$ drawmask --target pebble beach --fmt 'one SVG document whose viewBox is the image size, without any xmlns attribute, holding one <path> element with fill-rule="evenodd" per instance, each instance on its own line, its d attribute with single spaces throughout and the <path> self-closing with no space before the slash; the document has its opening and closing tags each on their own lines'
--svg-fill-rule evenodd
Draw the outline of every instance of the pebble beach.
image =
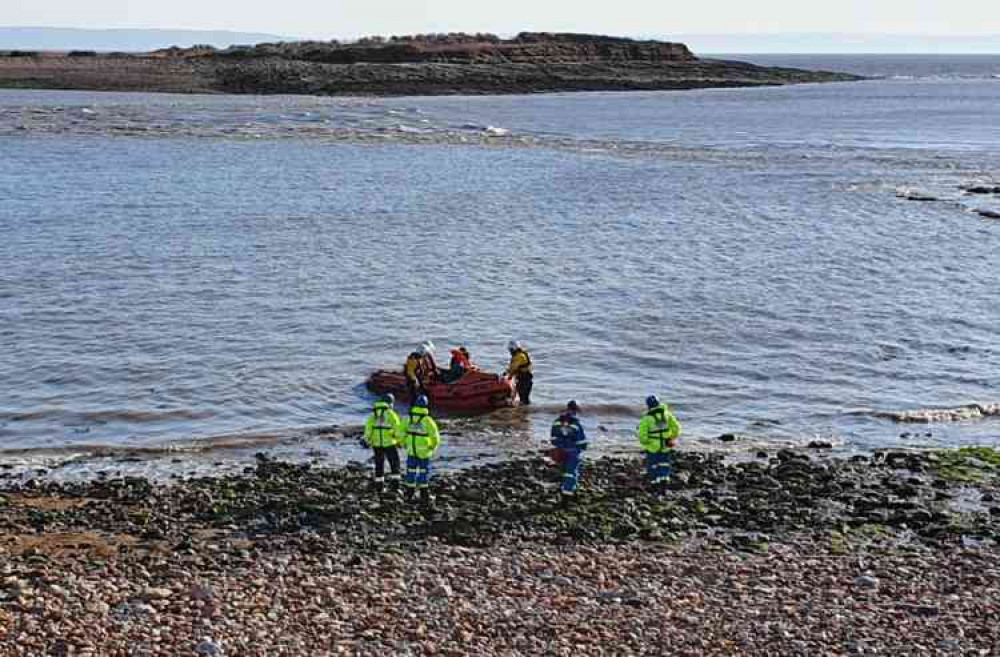
<svg viewBox="0 0 1000 657">
<path fill-rule="evenodd" d="M 733 464 L 714 454 L 681 453 L 671 491 L 654 498 L 640 481 L 638 460 L 605 458 L 586 463 L 583 494 L 571 508 L 559 509 L 555 496 L 556 469 L 543 458 L 485 466 L 439 477 L 432 483 L 437 502 L 429 512 L 407 507 L 398 496 L 379 496 L 368 487 L 370 473 L 359 464 L 344 468 L 286 464 L 262 458 L 241 476 L 191 479 L 168 484 L 110 477 L 89 482 L 0 481 L 0 655 L 467 655 L 998 654 L 1000 599 L 998 472 L 1000 460 L 990 449 L 939 452 L 882 452 L 849 460 L 789 450 Z"/>
</svg>

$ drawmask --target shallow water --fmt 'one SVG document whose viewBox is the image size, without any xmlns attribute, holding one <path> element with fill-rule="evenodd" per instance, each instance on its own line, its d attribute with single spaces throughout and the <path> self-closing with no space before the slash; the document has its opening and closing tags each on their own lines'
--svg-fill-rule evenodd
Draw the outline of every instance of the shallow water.
<svg viewBox="0 0 1000 657">
<path fill-rule="evenodd" d="M 473 461 L 529 453 L 542 447 L 553 413 L 571 396 L 584 405 L 588 424 L 603 449 L 626 449 L 644 396 L 656 391 L 679 412 L 690 446 L 718 446 L 717 434 L 740 431 L 755 439 L 721 446 L 740 450 L 825 439 L 847 450 L 893 445 L 1000 444 L 1000 420 L 897 426 L 878 413 L 1000 400 L 1000 285 L 1000 225 L 970 211 L 1000 207 L 1000 196 L 966 196 L 960 185 L 1000 181 L 1000 81 L 932 78 L 769 89 L 483 98 L 333 99 L 0 91 L 0 338 L 0 441 L 6 463 L 61 462 L 110 448 L 141 447 L 163 459 L 235 464 L 264 445 L 285 456 L 347 460 L 363 456 L 342 428 L 360 424 L 369 400 L 362 381 L 377 366 L 397 366 L 411 346 L 429 337 L 442 347 L 465 342 L 482 365 L 499 370 L 508 338 L 524 339 L 536 360 L 536 407 L 447 423 L 450 458 Z M 941 201 L 919 204 L 896 196 L 913 190 L 934 195 Z"/>
</svg>

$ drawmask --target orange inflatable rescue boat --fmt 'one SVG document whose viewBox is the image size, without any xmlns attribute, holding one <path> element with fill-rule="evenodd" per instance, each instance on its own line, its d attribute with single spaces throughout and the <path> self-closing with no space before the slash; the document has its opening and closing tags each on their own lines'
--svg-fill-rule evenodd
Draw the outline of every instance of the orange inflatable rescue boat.
<svg viewBox="0 0 1000 657">
<path fill-rule="evenodd" d="M 453 415 L 475 415 L 487 413 L 499 408 L 513 406 L 515 397 L 514 384 L 510 380 L 495 374 L 474 370 L 464 374 L 461 378 L 453 383 L 432 382 L 424 387 L 433 411 Z M 366 384 L 369 390 L 378 394 L 392 393 L 399 401 L 410 402 L 405 376 L 401 371 L 378 370 L 371 375 Z"/>
</svg>

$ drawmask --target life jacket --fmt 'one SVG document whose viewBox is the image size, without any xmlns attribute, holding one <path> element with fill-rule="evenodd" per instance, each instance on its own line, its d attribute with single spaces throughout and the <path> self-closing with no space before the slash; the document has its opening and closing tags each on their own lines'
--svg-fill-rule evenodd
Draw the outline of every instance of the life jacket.
<svg viewBox="0 0 1000 657">
<path fill-rule="evenodd" d="M 396 432 L 399 422 L 399 418 L 386 402 L 379 402 L 374 405 L 374 410 L 366 425 L 366 439 L 371 447 L 390 447 L 396 445 Z"/>
<path fill-rule="evenodd" d="M 661 405 L 647 412 L 646 416 L 650 419 L 647 429 L 647 433 L 648 439 L 655 441 L 659 447 L 658 452 L 665 452 L 672 449 L 667 443 L 674 438 L 669 435 L 671 431 L 671 427 L 667 415 L 667 406 Z"/>
<path fill-rule="evenodd" d="M 469 371 L 471 368 L 471 362 L 464 352 L 458 349 L 453 349 L 451 352 L 452 359 L 450 365 L 451 369 L 455 370 L 457 366 L 461 367 L 463 371 Z"/>
<path fill-rule="evenodd" d="M 510 375 L 517 376 L 524 374 L 532 373 L 533 369 L 532 361 L 529 353 L 525 349 L 521 348 L 514 351 L 511 358 L 511 368 L 513 368 L 519 354 L 523 356 L 523 362 L 517 365 L 516 369 L 512 369 Z"/>
<path fill-rule="evenodd" d="M 407 379 L 411 381 L 421 381 L 423 378 L 423 357 L 417 352 L 412 352 L 407 357 L 404 367 L 404 373 Z"/>
<path fill-rule="evenodd" d="M 403 431 L 403 446 L 408 456 L 424 459 L 430 458 L 436 450 L 440 441 L 438 428 L 434 420 L 429 415 L 427 409 L 416 407 L 410 409 L 410 414 L 404 422 Z"/>
</svg>

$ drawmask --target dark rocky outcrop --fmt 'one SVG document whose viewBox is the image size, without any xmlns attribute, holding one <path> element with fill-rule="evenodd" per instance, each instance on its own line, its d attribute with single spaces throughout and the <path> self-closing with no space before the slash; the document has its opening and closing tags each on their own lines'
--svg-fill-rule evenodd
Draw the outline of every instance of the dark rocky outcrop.
<svg viewBox="0 0 1000 657">
<path fill-rule="evenodd" d="M 966 186 L 961 188 L 968 194 L 975 195 L 1000 194 L 1000 186 L 982 185 L 976 185 L 972 186 Z"/>
<path fill-rule="evenodd" d="M 576 34 L 522 33 L 511 40 L 487 40 L 471 41 L 460 39 L 423 40 L 415 39 L 372 42 L 368 41 L 351 44 L 312 42 L 263 44 L 250 48 L 234 48 L 219 52 L 220 57 L 234 59 L 260 59 L 265 58 L 334 64 L 402 64 L 411 63 L 492 64 L 534 64 L 538 65 L 598 62 L 633 63 L 692 62 L 698 60 L 685 44 L 654 41 L 636 41 L 629 39 Z M 187 55 L 185 50 L 173 54 Z"/>
<path fill-rule="evenodd" d="M 644 90 L 776 85 L 858 79 L 852 75 L 758 66 L 747 63 L 697 58 L 684 44 L 590 35 L 553 33 L 523 33 L 506 41 L 491 35 L 427 35 L 415 37 L 369 38 L 354 43 L 324 42 L 274 43 L 234 47 L 219 51 L 208 47 L 172 48 L 125 59 L 107 56 L 71 58 L 49 54 L 39 58 L 0 58 L 0 86 L 118 90 L 341 95 L 490 94 L 560 91 Z"/>
</svg>

